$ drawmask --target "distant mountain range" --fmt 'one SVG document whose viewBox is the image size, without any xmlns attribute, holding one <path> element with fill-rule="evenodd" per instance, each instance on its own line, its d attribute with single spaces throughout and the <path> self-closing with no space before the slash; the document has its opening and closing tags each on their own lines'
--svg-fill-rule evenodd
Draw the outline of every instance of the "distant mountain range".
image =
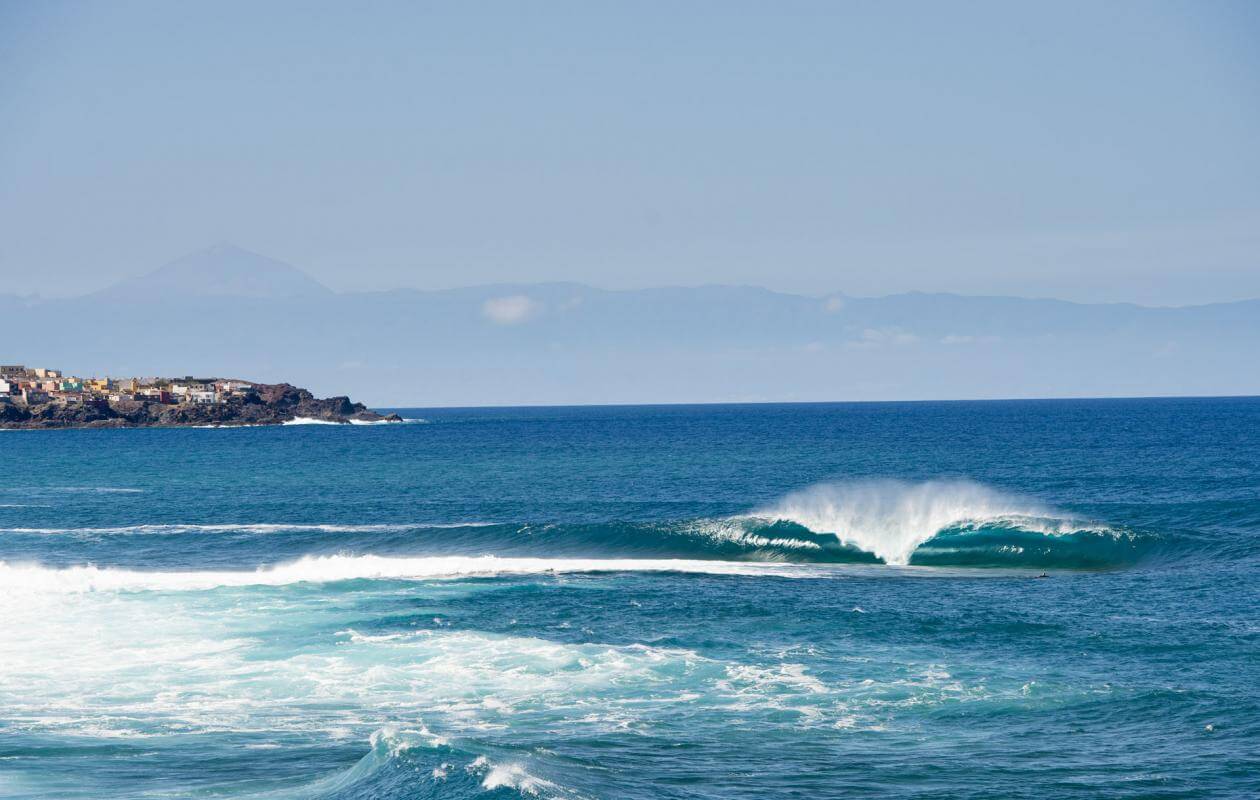
<svg viewBox="0 0 1260 800">
<path fill-rule="evenodd" d="M 82 374 L 220 374 L 306 385 L 318 394 L 351 394 L 374 406 L 832 400 L 1161 395 L 1260 394 L 1260 300 L 1171 308 L 1014 298 L 911 293 L 876 298 L 808 297 L 737 285 L 612 291 L 571 283 L 493 285 L 438 291 L 333 292 L 294 267 L 224 243 L 185 257 L 154 272 L 79 298 L 38 301 L 0 294 L 0 311 L 7 329 L 0 360 L 51 366 Z"/>
<path fill-rule="evenodd" d="M 98 300 L 128 302 L 165 300 L 177 298 L 236 297 L 286 299 L 318 298 L 332 294 L 331 290 L 293 266 L 243 249 L 227 243 L 222 243 L 200 251 L 189 254 L 148 274 L 123 281 L 90 296 Z"/>
</svg>

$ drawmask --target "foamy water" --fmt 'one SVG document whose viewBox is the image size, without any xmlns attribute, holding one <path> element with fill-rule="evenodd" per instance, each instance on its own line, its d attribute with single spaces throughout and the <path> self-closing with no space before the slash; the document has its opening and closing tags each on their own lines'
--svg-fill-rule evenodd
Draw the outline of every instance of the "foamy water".
<svg viewBox="0 0 1260 800">
<path fill-rule="evenodd" d="M 81 566 L 57 569 L 0 562 L 0 593 L 35 591 L 81 592 L 104 591 L 188 591 L 224 587 L 279 586 L 304 582 L 319 583 L 360 579 L 381 580 L 427 580 L 479 576 L 625 571 L 702 573 L 720 575 L 755 575 L 816 576 L 824 573 L 817 567 L 803 565 L 662 559 L 575 559 L 517 558 L 491 556 L 441 556 L 417 558 L 394 558 L 375 556 L 332 556 L 304 558 L 298 561 L 252 571 L 184 571 L 178 572 L 127 570 Z"/>
</svg>

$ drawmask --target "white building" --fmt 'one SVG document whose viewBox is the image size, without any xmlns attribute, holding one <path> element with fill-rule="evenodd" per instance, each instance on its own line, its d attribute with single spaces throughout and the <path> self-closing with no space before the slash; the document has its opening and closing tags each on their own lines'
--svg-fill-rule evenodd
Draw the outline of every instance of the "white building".
<svg viewBox="0 0 1260 800">
<path fill-rule="evenodd" d="M 216 389 L 221 393 L 232 394 L 252 391 L 254 387 L 251 383 L 243 381 L 231 380 L 216 382 Z"/>
</svg>

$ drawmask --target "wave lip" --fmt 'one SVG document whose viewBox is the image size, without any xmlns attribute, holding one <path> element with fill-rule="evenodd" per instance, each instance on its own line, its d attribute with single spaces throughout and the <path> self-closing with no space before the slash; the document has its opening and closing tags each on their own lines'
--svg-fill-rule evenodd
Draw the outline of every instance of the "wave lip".
<svg viewBox="0 0 1260 800">
<path fill-rule="evenodd" d="M 908 565 L 917 550 L 942 533 L 1000 529 L 1049 536 L 1111 532 L 1109 528 L 1065 515 L 1035 501 L 1012 495 L 967 480 L 939 480 L 914 483 L 892 480 L 871 481 L 821 484 L 788 495 L 775 503 L 745 516 L 771 523 L 792 523 L 814 533 L 831 534 L 846 546 L 871 553 L 889 565 Z"/>
</svg>

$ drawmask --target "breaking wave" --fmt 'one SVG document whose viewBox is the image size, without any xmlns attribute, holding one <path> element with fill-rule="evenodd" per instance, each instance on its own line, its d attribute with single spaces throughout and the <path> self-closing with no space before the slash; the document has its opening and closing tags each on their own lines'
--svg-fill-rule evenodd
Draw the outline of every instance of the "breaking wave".
<svg viewBox="0 0 1260 800">
<path fill-rule="evenodd" d="M 877 482 L 818 484 L 750 512 L 733 516 L 659 522 L 616 521 L 537 523 L 501 522 L 415 522 L 339 523 L 335 522 L 161 523 L 91 527 L 5 527 L 0 534 L 15 537 L 66 537 L 66 546 L 30 544 L 50 556 L 76 541 L 95 541 L 103 547 L 110 540 L 144 535 L 169 539 L 172 554 L 191 547 L 216 566 L 254 565 L 307 556 L 306 560 L 248 573 L 250 582 L 291 581 L 275 577 L 295 563 L 332 565 L 354 557 L 393 560 L 395 568 L 360 560 L 366 571 L 312 581 L 362 577 L 436 577 L 473 572 L 559 569 L 675 569 L 679 563 L 843 564 L 1086 569 L 1108 569 L 1132 564 L 1159 548 L 1177 544 L 1159 536 L 1080 517 L 1037 502 L 967 481 Z"/>
<path fill-rule="evenodd" d="M 1093 544 L 1092 550 L 1112 550 L 1111 556 L 1118 556 L 1135 537 L 1129 532 L 1054 510 L 1036 501 L 1007 494 L 973 482 L 957 480 L 914 483 L 886 480 L 818 485 L 788 496 L 747 516 L 752 519 L 796 525 L 815 534 L 831 534 L 842 544 L 872 555 L 887 564 L 950 563 L 946 553 L 982 549 L 1002 563 L 1018 562 L 1020 555 L 1069 550 L 1080 544 Z M 968 552 L 961 563 L 985 563 L 984 553 Z"/>
</svg>

